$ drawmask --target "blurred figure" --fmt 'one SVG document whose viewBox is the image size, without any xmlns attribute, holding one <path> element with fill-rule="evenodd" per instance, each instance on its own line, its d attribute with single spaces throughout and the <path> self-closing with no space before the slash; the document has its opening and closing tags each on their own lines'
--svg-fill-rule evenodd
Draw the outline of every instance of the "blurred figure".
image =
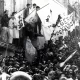
<svg viewBox="0 0 80 80">
<path fill-rule="evenodd" d="M 36 4 L 34 2 L 33 7 L 33 9 L 36 9 Z"/>
<path fill-rule="evenodd" d="M 55 71 L 51 70 L 53 71 L 51 71 L 48 73 L 48 77 L 45 77 L 44 80 L 54 80 L 55 76 Z"/>
<path fill-rule="evenodd" d="M 35 23 L 35 28 L 34 28 L 34 31 L 35 33 L 38 33 L 38 31 L 39 31 L 39 34 L 41 35 L 41 20 L 40 17 L 38 16 L 38 14 L 35 15 L 37 16 L 37 22 Z M 36 6 L 36 11 L 40 10 L 40 7 L 39 6 Z M 37 31 L 37 30 L 39 30 Z"/>
<path fill-rule="evenodd" d="M 15 17 L 14 18 L 15 12 L 13 12 L 11 16 L 11 19 L 9 21 L 9 43 L 12 43 L 13 41 L 14 36 L 13 35 L 13 29 L 16 28 L 17 28 L 17 23 Z"/>
<path fill-rule="evenodd" d="M 43 77 L 39 74 L 34 74 L 32 80 L 43 80 Z"/>
<path fill-rule="evenodd" d="M 32 6 L 32 11 L 36 10 L 36 5 L 35 2 Z"/>
<path fill-rule="evenodd" d="M 67 80 L 67 76 L 66 78 L 65 74 L 61 74 L 61 76 L 59 80 Z"/>
<path fill-rule="evenodd" d="M 23 13 L 23 18 L 25 21 L 25 19 L 29 14 L 30 4 L 27 4 L 25 9 Z"/>
<path fill-rule="evenodd" d="M 40 10 L 40 7 L 38 6 L 36 6 L 36 11 Z"/>
<path fill-rule="evenodd" d="M 1 71 L 0 80 L 9 80 L 10 76 L 11 75 L 7 74 L 4 70 L 2 71 L 1 69 L 0 73 Z"/>
<path fill-rule="evenodd" d="M 5 10 L 3 15 L 1 19 L 1 25 L 2 29 L 1 36 L 3 41 L 8 42 L 8 27 L 9 19 L 8 14 L 8 10 Z"/>
</svg>

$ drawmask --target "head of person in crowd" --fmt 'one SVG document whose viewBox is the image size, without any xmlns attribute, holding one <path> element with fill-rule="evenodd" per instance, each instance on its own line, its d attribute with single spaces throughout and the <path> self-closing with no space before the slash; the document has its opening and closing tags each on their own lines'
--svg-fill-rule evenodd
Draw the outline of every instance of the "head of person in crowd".
<svg viewBox="0 0 80 80">
<path fill-rule="evenodd" d="M 55 76 L 55 71 L 51 70 L 48 74 L 48 79 L 53 80 L 54 80 Z"/>
<path fill-rule="evenodd" d="M 61 74 L 61 78 L 60 76 L 59 80 L 67 80 L 67 76 L 66 78 L 65 74 Z"/>
<path fill-rule="evenodd" d="M 40 7 L 38 6 L 36 6 L 36 11 L 40 10 Z"/>
<path fill-rule="evenodd" d="M 4 13 L 4 15 L 8 15 L 8 10 L 5 10 Z"/>
<path fill-rule="evenodd" d="M 39 74 L 34 74 L 32 80 L 43 80 L 43 77 Z"/>
<path fill-rule="evenodd" d="M 29 3 L 26 5 L 28 9 L 29 8 L 31 7 Z"/>
<path fill-rule="evenodd" d="M 36 8 L 36 4 L 34 2 L 33 6 L 34 10 Z"/>
</svg>

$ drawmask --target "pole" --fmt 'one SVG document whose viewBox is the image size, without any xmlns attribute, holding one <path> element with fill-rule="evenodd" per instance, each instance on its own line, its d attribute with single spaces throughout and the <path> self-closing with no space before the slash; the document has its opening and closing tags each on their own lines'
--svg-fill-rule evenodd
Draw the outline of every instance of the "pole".
<svg viewBox="0 0 80 80">
<path fill-rule="evenodd" d="M 77 51 L 77 50 L 73 52 L 64 62 L 60 63 L 60 67 L 63 67 L 65 63 L 71 59 L 75 54 Z"/>
</svg>

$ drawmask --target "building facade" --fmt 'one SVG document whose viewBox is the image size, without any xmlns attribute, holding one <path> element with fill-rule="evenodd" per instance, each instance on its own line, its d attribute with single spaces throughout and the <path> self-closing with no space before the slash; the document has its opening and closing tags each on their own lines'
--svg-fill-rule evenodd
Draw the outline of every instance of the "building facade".
<svg viewBox="0 0 80 80">
<path fill-rule="evenodd" d="M 16 12 L 18 12 L 26 7 L 26 4 L 29 3 L 31 4 L 32 2 L 32 0 L 0 0 L 0 16 L 2 16 L 4 11 L 7 10 L 9 11 L 9 15 L 11 15 L 11 13 L 15 11 Z"/>
</svg>

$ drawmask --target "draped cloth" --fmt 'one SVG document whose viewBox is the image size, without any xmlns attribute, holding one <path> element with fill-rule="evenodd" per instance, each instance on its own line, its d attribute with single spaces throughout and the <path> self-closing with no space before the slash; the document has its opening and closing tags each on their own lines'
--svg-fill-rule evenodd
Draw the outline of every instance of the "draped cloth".
<svg viewBox="0 0 80 80">
<path fill-rule="evenodd" d="M 35 47 L 33 46 L 31 41 L 28 37 L 27 40 L 26 38 L 24 43 L 25 47 L 25 56 L 28 61 L 28 62 L 32 63 L 34 61 L 37 54 Z"/>
</svg>

